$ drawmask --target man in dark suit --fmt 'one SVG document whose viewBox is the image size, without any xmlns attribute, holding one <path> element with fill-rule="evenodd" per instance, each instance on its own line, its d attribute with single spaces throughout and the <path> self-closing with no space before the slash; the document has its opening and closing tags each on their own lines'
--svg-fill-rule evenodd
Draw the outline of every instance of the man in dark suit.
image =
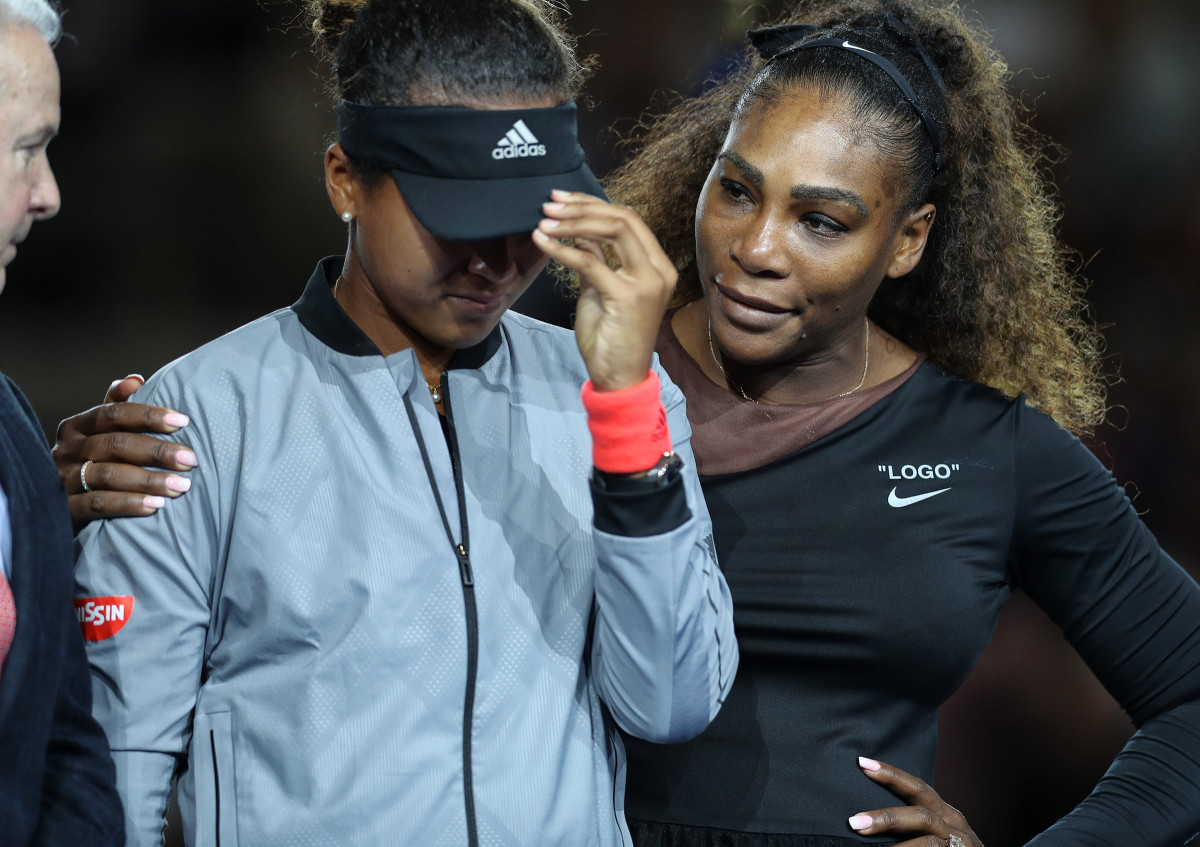
<svg viewBox="0 0 1200 847">
<path fill-rule="evenodd" d="M 123 820 L 106 739 L 90 714 L 90 680 L 72 600 L 73 538 L 63 486 L 51 462 L 43 434 L 28 403 L 12 381 L 0 373 L 0 844 L 69 847 L 123 844 Z M 0 291 L 6 280 L 6 269 L 34 221 L 52 217 L 59 209 L 59 192 L 46 158 L 46 147 L 59 125 L 59 76 L 51 47 L 60 30 L 59 15 L 43 0 L 0 0 Z"/>
</svg>

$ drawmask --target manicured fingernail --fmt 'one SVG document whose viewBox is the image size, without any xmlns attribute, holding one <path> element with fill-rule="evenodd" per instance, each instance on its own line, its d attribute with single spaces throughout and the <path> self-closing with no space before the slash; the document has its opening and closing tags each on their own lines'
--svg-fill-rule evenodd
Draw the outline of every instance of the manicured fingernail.
<svg viewBox="0 0 1200 847">
<path fill-rule="evenodd" d="M 539 224 L 539 228 L 543 230 L 552 230 L 557 229 L 560 225 L 560 221 L 549 219 L 542 219 Z"/>
<path fill-rule="evenodd" d="M 190 479 L 183 477 L 174 475 L 170 475 L 165 480 L 165 485 L 169 490 L 180 493 L 188 492 L 192 484 Z"/>
<path fill-rule="evenodd" d="M 184 449 L 176 453 L 176 461 L 178 464 L 190 467 L 198 467 L 198 461 L 194 452 L 189 449 Z"/>
<path fill-rule="evenodd" d="M 164 497 L 158 496 L 145 496 L 143 502 L 144 506 L 147 508 L 156 510 L 164 506 L 166 501 Z"/>
<path fill-rule="evenodd" d="M 532 233 L 532 237 L 537 241 L 546 242 L 550 242 L 552 239 L 547 234 L 543 232 L 539 229 L 535 229 Z"/>
<path fill-rule="evenodd" d="M 547 202 L 543 204 L 543 209 L 549 211 L 560 211 L 565 208 L 565 204 L 558 202 Z"/>
<path fill-rule="evenodd" d="M 863 814 L 858 814 L 849 818 L 848 822 L 851 828 L 857 831 L 862 831 L 872 826 L 873 820 L 869 815 Z"/>
<path fill-rule="evenodd" d="M 133 373 L 126 376 L 125 379 L 136 379 L 144 384 L 146 380 L 144 376 L 137 373 Z"/>
<path fill-rule="evenodd" d="M 559 189 L 555 189 L 551 191 L 551 196 L 556 199 L 560 200 L 564 200 L 569 198 L 570 192 L 563 190 Z"/>
<path fill-rule="evenodd" d="M 164 421 L 167 425 L 179 428 L 187 426 L 190 422 L 190 418 L 184 414 L 176 412 L 168 412 L 164 417 Z"/>
<path fill-rule="evenodd" d="M 868 771 L 875 772 L 879 771 L 881 769 L 881 765 L 878 761 L 865 757 L 860 756 L 858 759 L 858 763 L 861 768 Z"/>
</svg>

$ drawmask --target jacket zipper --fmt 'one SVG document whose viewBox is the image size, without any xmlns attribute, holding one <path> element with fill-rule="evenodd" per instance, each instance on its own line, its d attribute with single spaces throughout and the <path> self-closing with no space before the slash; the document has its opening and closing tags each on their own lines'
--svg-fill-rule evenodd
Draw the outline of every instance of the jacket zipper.
<svg viewBox="0 0 1200 847">
<path fill-rule="evenodd" d="M 215 735 L 215 730 L 210 730 L 210 746 L 212 757 L 215 810 L 215 847 L 220 847 L 221 837 L 221 820 L 220 779 L 218 765 L 217 749 Z"/>
<path fill-rule="evenodd" d="M 453 419 L 447 376 L 443 372 L 440 384 L 440 392 L 445 412 L 446 438 L 450 456 L 459 510 L 461 541 L 455 541 L 436 482 L 426 446 L 408 394 L 404 394 L 404 402 L 435 498 L 446 534 L 457 560 L 463 592 L 467 643 L 467 674 L 464 697 L 462 749 L 463 753 L 463 785 L 468 847 L 478 847 L 478 834 L 473 789 L 472 746 L 473 713 L 478 665 L 478 619 L 474 577 L 469 555 L 467 511 L 462 469 Z"/>
<path fill-rule="evenodd" d="M 447 425 L 446 433 L 459 508 L 462 539 L 455 547 L 462 583 L 467 634 L 467 678 L 464 696 L 463 743 L 464 798 L 469 847 L 476 847 L 478 839 L 473 791 L 472 744 L 473 713 L 478 665 L 478 620 L 473 573 L 469 556 L 466 500 L 461 461 L 458 449 L 447 376 L 443 371 L 440 384 Z"/>
</svg>

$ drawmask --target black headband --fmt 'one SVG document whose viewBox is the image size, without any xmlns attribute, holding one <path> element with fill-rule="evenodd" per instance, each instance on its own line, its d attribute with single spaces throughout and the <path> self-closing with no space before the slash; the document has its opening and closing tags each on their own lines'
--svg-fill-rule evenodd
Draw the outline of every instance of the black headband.
<svg viewBox="0 0 1200 847">
<path fill-rule="evenodd" d="M 554 187 L 604 196 L 586 163 L 585 155 L 577 140 L 577 111 L 574 102 L 546 108 L 508 110 L 476 109 L 459 106 L 373 106 L 340 101 L 338 105 L 338 143 L 354 161 L 390 171 L 416 218 L 435 236 L 452 240 L 475 240 L 531 231 L 541 218 L 540 207 Z"/>
<path fill-rule="evenodd" d="M 828 37 L 807 41 L 801 39 L 821 31 L 820 27 L 804 24 L 791 24 L 749 31 L 747 35 L 752 46 L 769 64 L 781 56 L 809 48 L 828 47 L 846 50 L 872 63 L 888 74 L 913 109 L 925 129 L 934 153 L 933 170 L 935 176 L 941 168 L 941 132 L 937 123 L 922 106 L 910 83 L 892 62 L 877 53 L 855 45 L 845 38 Z M 891 33 L 922 60 L 939 90 L 945 92 L 945 84 L 935 64 L 918 42 L 892 15 L 885 17 L 883 29 Z"/>
</svg>

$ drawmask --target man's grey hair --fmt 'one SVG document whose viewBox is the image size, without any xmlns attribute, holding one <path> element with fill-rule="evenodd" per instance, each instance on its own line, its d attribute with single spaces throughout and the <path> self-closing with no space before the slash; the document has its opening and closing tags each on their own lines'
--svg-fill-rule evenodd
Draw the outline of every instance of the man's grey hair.
<svg viewBox="0 0 1200 847">
<path fill-rule="evenodd" d="M 0 26 L 11 25 L 30 25 L 36 28 L 50 45 L 54 45 L 62 33 L 61 14 L 48 0 L 0 0 Z"/>
</svg>

